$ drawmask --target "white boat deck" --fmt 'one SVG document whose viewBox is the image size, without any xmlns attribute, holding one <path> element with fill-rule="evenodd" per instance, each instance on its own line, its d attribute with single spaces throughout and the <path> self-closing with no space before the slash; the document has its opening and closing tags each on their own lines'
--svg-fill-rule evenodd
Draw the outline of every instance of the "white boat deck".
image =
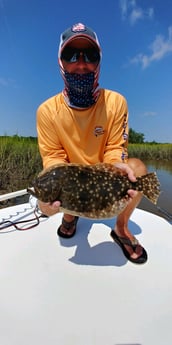
<svg viewBox="0 0 172 345">
<path fill-rule="evenodd" d="M 29 230 L 20 231 L 10 227 L 0 231 L 0 260 L 1 264 L 0 277 L 0 344 L 5 345 L 170 345 L 172 341 L 172 226 L 164 219 L 142 210 L 136 209 L 132 216 L 129 228 L 146 249 L 148 253 L 148 262 L 143 265 L 137 265 L 127 261 L 123 255 L 121 249 L 114 243 L 109 234 L 115 220 L 93 221 L 83 218 L 79 220 L 75 237 L 67 240 L 59 238 L 56 233 L 57 229 L 61 222 L 62 213 L 49 218 L 42 218 L 39 226 Z M 0 223 L 4 220 L 15 221 L 34 217 L 29 203 L 0 210 Z"/>
</svg>

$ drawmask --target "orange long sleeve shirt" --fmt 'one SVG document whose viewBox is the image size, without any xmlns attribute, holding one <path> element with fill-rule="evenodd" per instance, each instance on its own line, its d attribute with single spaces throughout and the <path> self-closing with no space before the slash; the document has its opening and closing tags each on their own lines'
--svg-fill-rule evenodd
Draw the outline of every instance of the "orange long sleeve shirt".
<svg viewBox="0 0 172 345">
<path fill-rule="evenodd" d="M 127 155 L 128 119 L 128 109 L 126 100 L 122 95 L 116 92 L 104 89 L 101 89 L 100 96 L 95 104 L 87 109 L 77 109 L 69 107 L 65 102 L 62 92 L 50 98 L 40 105 L 37 111 L 37 123 L 38 141 L 40 152 L 43 162 L 43 167 L 46 168 L 57 163 L 70 162 L 76 163 L 93 164 L 101 162 L 111 163 L 120 162 L 127 162 L 128 154 Z"/>
</svg>

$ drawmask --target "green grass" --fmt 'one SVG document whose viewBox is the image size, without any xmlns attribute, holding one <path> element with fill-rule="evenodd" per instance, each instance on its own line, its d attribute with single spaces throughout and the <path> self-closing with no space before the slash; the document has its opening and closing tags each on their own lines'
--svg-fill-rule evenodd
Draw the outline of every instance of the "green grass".
<svg viewBox="0 0 172 345">
<path fill-rule="evenodd" d="M 132 157 L 139 158 L 142 160 L 172 160 L 172 144 L 167 144 L 145 143 L 143 144 L 129 144 L 129 157 Z"/>
<path fill-rule="evenodd" d="M 0 137 L 0 193 L 4 192 L 13 191 L 20 189 L 26 188 L 29 180 L 31 182 L 35 175 L 42 169 L 42 165 L 40 155 L 38 149 L 37 140 L 32 138 L 26 138 L 15 136 L 13 137 Z"/>
</svg>

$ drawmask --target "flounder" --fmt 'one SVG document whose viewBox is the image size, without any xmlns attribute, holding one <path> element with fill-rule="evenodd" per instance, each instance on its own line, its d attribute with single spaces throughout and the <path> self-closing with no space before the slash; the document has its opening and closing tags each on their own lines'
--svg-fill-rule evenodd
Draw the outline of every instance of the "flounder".
<svg viewBox="0 0 172 345">
<path fill-rule="evenodd" d="M 67 164 L 58 164 L 40 173 L 33 182 L 33 188 L 28 188 L 28 192 L 44 202 L 53 202 L 57 200 L 61 202 L 60 211 L 63 212 L 87 218 L 100 219 L 111 218 L 119 214 L 127 205 L 130 199 L 127 193 L 129 189 L 140 191 L 152 202 L 156 204 L 160 193 L 160 184 L 155 172 L 149 173 L 143 176 L 137 178 L 137 182 L 131 182 L 126 175 L 112 164 L 104 163 L 89 165 L 71 163 Z"/>
</svg>

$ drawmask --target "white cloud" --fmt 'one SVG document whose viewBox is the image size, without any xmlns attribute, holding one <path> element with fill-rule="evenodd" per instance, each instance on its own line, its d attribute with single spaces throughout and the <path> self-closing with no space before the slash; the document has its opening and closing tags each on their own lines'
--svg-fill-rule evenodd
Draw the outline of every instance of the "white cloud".
<svg viewBox="0 0 172 345">
<path fill-rule="evenodd" d="M 7 86 L 9 83 L 7 79 L 0 77 L 0 85 L 5 86 Z"/>
<path fill-rule="evenodd" d="M 145 111 L 147 112 L 143 113 L 143 117 L 152 117 L 157 115 L 157 113 L 152 111 Z"/>
<path fill-rule="evenodd" d="M 131 25 L 133 25 L 139 20 L 148 19 L 152 19 L 154 15 L 154 9 L 151 7 L 147 9 L 143 9 L 142 7 L 137 6 L 136 1 L 137 0 L 119 0 L 119 4 L 121 11 L 122 19 L 124 20 L 128 19 Z"/>
<path fill-rule="evenodd" d="M 127 15 L 128 5 L 127 4 L 127 0 L 119 0 L 120 9 L 121 9 L 122 18 L 125 19 Z"/>
<path fill-rule="evenodd" d="M 135 8 L 131 11 L 129 19 L 131 24 L 134 25 L 136 22 L 137 21 L 140 19 L 142 19 L 144 17 L 143 10 L 140 8 Z"/>
<path fill-rule="evenodd" d="M 16 81 L 10 78 L 8 78 L 0 77 L 0 86 L 6 87 L 11 86 L 15 87 L 16 86 L 15 82 Z"/>
<path fill-rule="evenodd" d="M 152 62 L 161 60 L 162 59 L 167 55 L 172 52 L 172 27 L 171 25 L 168 29 L 168 37 L 166 38 L 162 35 L 157 35 L 155 39 L 149 47 L 151 51 L 150 55 L 145 55 L 147 54 L 140 53 L 133 58 L 132 58 L 130 62 L 133 63 L 137 64 L 141 64 L 142 68 L 144 69 L 148 67 Z"/>
</svg>

